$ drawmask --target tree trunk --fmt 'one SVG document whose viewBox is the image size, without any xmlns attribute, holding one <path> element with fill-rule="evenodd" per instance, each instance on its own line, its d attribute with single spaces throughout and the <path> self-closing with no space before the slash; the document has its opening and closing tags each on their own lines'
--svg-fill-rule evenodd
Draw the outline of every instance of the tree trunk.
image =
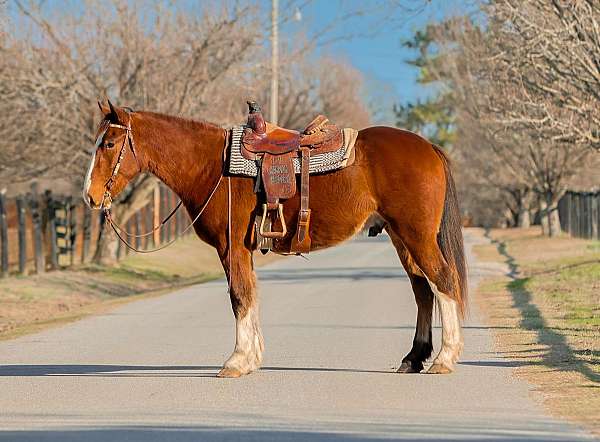
<svg viewBox="0 0 600 442">
<path fill-rule="evenodd" d="M 527 188 L 522 190 L 520 199 L 519 203 L 518 226 L 522 228 L 526 228 L 530 227 L 531 223 L 531 219 L 530 210 L 532 205 L 532 201 L 534 196 L 534 192 L 531 189 Z"/>
<path fill-rule="evenodd" d="M 99 226 L 100 230 L 95 252 L 92 261 L 95 264 L 109 266 L 116 264 L 117 260 L 117 237 L 102 216 L 103 223 Z"/>
<path fill-rule="evenodd" d="M 557 205 L 554 205 L 549 208 L 547 213 L 548 225 L 548 235 L 551 237 L 557 236 L 560 232 L 560 222 L 558 209 Z"/>
<path fill-rule="evenodd" d="M 531 223 L 529 208 L 527 207 L 521 207 L 518 214 L 518 224 L 517 226 L 521 228 L 526 228 L 530 227 Z"/>
<path fill-rule="evenodd" d="M 542 233 L 546 236 L 552 237 L 557 236 L 560 232 L 560 221 L 558 209 L 558 201 L 564 192 L 553 194 L 549 192 L 540 198 L 540 210 Z"/>
<path fill-rule="evenodd" d="M 547 236 L 549 236 L 549 229 L 547 211 L 547 205 L 546 201 L 542 198 L 541 197 L 539 202 L 540 214 L 540 224 L 542 231 L 542 235 Z"/>
</svg>

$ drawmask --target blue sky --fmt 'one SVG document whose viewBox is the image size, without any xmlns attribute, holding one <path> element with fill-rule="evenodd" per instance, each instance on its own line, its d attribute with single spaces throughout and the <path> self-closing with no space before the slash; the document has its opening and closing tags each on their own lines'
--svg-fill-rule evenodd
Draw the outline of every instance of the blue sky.
<svg viewBox="0 0 600 442">
<path fill-rule="evenodd" d="M 379 116 L 377 123 L 393 124 L 391 109 L 393 103 L 411 101 L 427 96 L 428 91 L 416 83 L 417 70 L 405 62 L 415 55 L 401 45 L 402 41 L 411 37 L 415 31 L 433 20 L 438 20 L 450 14 L 464 12 L 470 0 L 395 0 L 395 2 L 407 5 L 412 11 L 400 6 L 386 10 L 376 8 L 382 4 L 392 4 L 394 0 L 280 0 L 281 16 L 289 15 L 299 5 L 302 18 L 299 22 L 293 21 L 281 27 L 282 44 L 285 44 L 285 39 L 301 31 L 309 35 L 326 26 L 330 22 L 357 8 L 370 9 L 366 16 L 338 22 L 337 27 L 326 35 L 333 37 L 355 33 L 372 35 L 343 40 L 318 48 L 323 53 L 345 59 L 362 72 L 366 79 L 366 91 L 369 101 L 377 107 L 388 109 L 388 112 Z M 201 11 L 206 5 L 219 3 L 213 0 L 164 0 L 167 4 L 171 3 L 190 11 Z M 72 9 L 81 7 L 82 3 L 70 0 L 47 0 L 44 4 L 44 9 L 56 11 L 66 7 Z M 270 12 L 271 0 L 254 0 L 259 2 L 267 17 Z M 9 4 L 9 9 L 14 14 L 14 5 Z M 424 4 L 425 7 L 415 10 L 415 6 Z"/>
<path fill-rule="evenodd" d="M 428 22 L 439 20 L 446 16 L 458 13 L 464 13 L 467 8 L 466 2 L 458 0 L 432 0 L 428 2 L 406 0 L 402 3 L 409 5 L 424 5 L 423 8 L 408 10 L 399 6 L 396 10 L 384 11 L 383 16 L 390 21 L 384 21 L 373 36 L 343 40 L 321 49 L 328 54 L 347 59 L 366 76 L 367 84 L 367 93 L 375 104 L 390 109 L 389 113 L 379 116 L 377 123 L 394 124 L 391 109 L 392 103 L 413 101 L 427 96 L 429 91 L 417 83 L 417 69 L 407 64 L 406 60 L 413 58 L 415 54 L 401 45 L 403 41 L 410 38 L 416 30 L 425 26 Z M 288 29 L 307 29 L 307 33 L 324 27 L 332 18 L 365 4 L 376 5 L 382 1 L 315 0 L 308 5 L 301 8 L 302 18 L 300 22 L 289 24 Z M 331 34 L 353 32 L 368 34 L 372 32 L 373 22 L 382 18 L 382 13 L 378 18 L 376 10 L 371 18 L 367 17 L 350 20 L 347 27 L 342 26 Z M 271 0 L 262 0 L 265 9 L 270 7 Z M 280 5 L 288 2 L 280 0 Z M 294 4 L 304 3 L 298 0 Z"/>
</svg>

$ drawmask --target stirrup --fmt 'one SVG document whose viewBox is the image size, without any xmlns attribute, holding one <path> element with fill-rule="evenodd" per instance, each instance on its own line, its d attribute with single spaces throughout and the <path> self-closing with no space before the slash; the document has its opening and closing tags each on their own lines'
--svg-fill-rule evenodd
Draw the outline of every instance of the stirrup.
<svg viewBox="0 0 600 442">
<path fill-rule="evenodd" d="M 266 238 L 270 238 L 277 239 L 283 238 L 287 233 L 287 228 L 283 214 L 283 207 L 281 203 L 278 203 L 277 211 L 282 225 L 282 230 L 278 232 L 279 231 L 265 231 L 265 221 L 268 215 L 268 211 L 267 204 L 263 202 L 263 208 L 262 219 L 260 225 L 259 231 L 260 235 Z"/>
</svg>

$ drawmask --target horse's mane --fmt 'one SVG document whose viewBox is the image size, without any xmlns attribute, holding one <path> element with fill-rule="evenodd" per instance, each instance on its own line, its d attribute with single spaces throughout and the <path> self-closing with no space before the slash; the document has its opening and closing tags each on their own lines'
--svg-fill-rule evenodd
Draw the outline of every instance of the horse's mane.
<svg viewBox="0 0 600 442">
<path fill-rule="evenodd" d="M 215 123 L 210 122 L 203 120 L 198 120 L 176 116 L 165 114 L 149 111 L 135 111 L 135 113 L 138 113 L 143 116 L 146 116 L 168 122 L 179 126 L 202 130 L 203 129 L 211 129 L 220 128 L 221 126 Z"/>
</svg>

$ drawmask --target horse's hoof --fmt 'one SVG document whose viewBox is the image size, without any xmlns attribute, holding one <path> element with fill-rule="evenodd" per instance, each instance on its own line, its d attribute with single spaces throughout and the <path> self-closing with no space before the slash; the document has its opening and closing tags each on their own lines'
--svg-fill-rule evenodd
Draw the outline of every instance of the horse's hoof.
<svg viewBox="0 0 600 442">
<path fill-rule="evenodd" d="M 420 373 L 423 368 L 423 367 L 422 363 L 412 363 L 409 361 L 404 361 L 401 365 L 396 371 L 398 373 Z M 420 369 L 419 367 L 420 364 Z"/>
<path fill-rule="evenodd" d="M 435 363 L 431 365 L 431 367 L 427 370 L 426 374 L 448 374 L 453 372 L 453 369 L 443 364 Z"/>
<path fill-rule="evenodd" d="M 235 368 L 225 367 L 220 370 L 220 371 L 217 375 L 217 377 L 224 378 L 238 378 L 244 374 L 239 370 Z"/>
</svg>

